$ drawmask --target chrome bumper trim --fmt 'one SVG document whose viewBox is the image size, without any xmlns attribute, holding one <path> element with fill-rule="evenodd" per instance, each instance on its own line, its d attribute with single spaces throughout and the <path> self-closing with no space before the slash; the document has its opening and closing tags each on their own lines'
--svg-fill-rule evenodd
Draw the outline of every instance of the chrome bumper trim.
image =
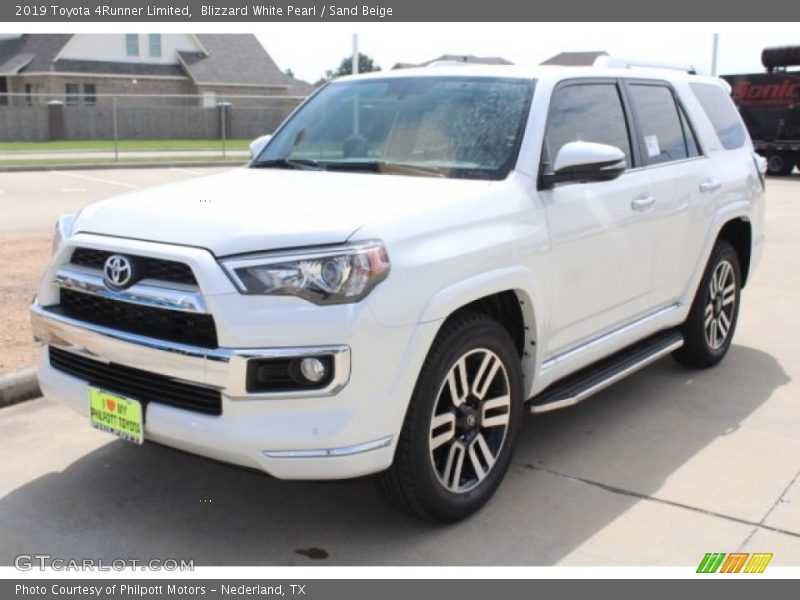
<svg viewBox="0 0 800 600">
<path fill-rule="evenodd" d="M 321 458 L 326 457 L 349 456 L 387 447 L 391 444 L 393 437 L 389 436 L 380 439 L 350 446 L 327 449 L 299 450 L 267 451 L 263 451 L 264 455 L 271 458 Z"/>
<path fill-rule="evenodd" d="M 54 283 L 62 288 L 82 292 L 112 300 L 158 308 L 197 313 L 208 313 L 202 294 L 187 289 L 169 288 L 147 284 L 146 280 L 139 282 L 124 290 L 118 291 L 112 290 L 105 286 L 102 276 L 85 268 L 69 266 L 64 266 L 57 271 L 54 277 Z"/>
<path fill-rule="evenodd" d="M 322 397 L 337 394 L 349 382 L 351 367 L 350 348 L 344 345 L 268 348 L 219 348 L 211 349 L 165 341 L 120 331 L 72 319 L 48 310 L 40 305 L 31 305 L 31 319 L 34 337 L 37 341 L 58 347 L 92 359 L 115 363 L 159 374 L 179 380 L 220 389 L 226 395 L 241 400 Z M 246 389 L 247 368 L 249 360 L 299 357 L 300 356 L 333 356 L 334 378 L 325 388 L 282 392 L 248 393 Z"/>
</svg>

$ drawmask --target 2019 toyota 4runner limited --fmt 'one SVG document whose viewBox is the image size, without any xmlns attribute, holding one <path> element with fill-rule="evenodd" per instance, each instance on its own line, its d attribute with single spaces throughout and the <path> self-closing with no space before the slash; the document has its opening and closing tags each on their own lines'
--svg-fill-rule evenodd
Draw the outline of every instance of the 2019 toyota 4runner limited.
<svg viewBox="0 0 800 600">
<path fill-rule="evenodd" d="M 94 426 L 139 443 L 147 440 L 290 479 L 338 479 L 380 473 L 380 488 L 392 503 L 423 518 L 450 521 L 472 514 L 492 496 L 508 468 L 524 410 L 536 413 L 570 406 L 668 353 L 687 367 L 709 367 L 721 360 L 731 346 L 743 288 L 763 246 L 764 172 L 722 80 L 666 69 L 443 66 L 343 78 L 322 87 L 290 116 L 244 169 L 124 194 L 59 219 L 53 253 L 32 307 L 35 335 L 45 346 L 38 374 L 42 391 L 82 412 Z"/>
</svg>

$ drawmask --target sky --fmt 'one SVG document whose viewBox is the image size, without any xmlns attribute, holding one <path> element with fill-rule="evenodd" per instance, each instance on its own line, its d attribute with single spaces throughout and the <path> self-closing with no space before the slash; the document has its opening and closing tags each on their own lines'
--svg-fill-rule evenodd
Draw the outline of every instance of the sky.
<svg viewBox="0 0 800 600">
<path fill-rule="evenodd" d="M 352 53 L 352 33 L 358 33 L 360 51 L 369 55 L 385 70 L 397 62 L 421 62 L 445 54 L 472 54 L 482 56 L 501 56 L 519 65 L 534 66 L 558 52 L 603 50 L 620 57 L 693 64 L 701 73 L 710 73 L 713 33 L 719 33 L 718 74 L 763 71 L 759 57 L 764 46 L 800 45 L 800 29 L 796 23 L 725 24 L 721 23 L 379 23 L 305 23 L 261 24 L 252 22 L 247 25 L 282 69 L 291 68 L 297 77 L 313 82 L 320 78 L 326 70 L 336 68 L 341 60 Z"/>
<path fill-rule="evenodd" d="M 200 24 L 191 22 L 147 23 L 0 23 L 0 35 L 21 31 L 48 33 L 95 33 L 102 27 L 103 32 L 127 33 L 134 28 L 141 32 L 232 33 L 254 33 L 282 69 L 291 68 L 297 77 L 313 83 L 352 53 L 352 34 L 358 33 L 360 50 L 374 58 L 381 67 L 387 69 L 397 62 L 421 62 L 445 54 L 470 54 L 482 56 L 501 56 L 519 65 L 534 66 L 558 52 L 604 50 L 613 55 L 644 60 L 693 64 L 701 73 L 710 73 L 713 33 L 719 33 L 718 74 L 762 71 L 760 56 L 763 47 L 800 44 L 800 26 L 796 23 L 393 23 L 389 22 L 347 23 L 322 22 L 282 23 L 250 21 Z"/>
</svg>

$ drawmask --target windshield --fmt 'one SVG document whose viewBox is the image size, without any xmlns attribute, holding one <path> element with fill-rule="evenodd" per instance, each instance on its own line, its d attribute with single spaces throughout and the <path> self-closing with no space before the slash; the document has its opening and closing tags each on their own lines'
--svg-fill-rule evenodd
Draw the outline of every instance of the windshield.
<svg viewBox="0 0 800 600">
<path fill-rule="evenodd" d="M 367 172 L 482 179 L 504 179 L 514 164 L 532 95 L 533 81 L 520 79 L 476 77 L 407 77 L 330 83 L 315 95 L 283 125 L 251 166 L 265 167 L 363 171 Z"/>
</svg>

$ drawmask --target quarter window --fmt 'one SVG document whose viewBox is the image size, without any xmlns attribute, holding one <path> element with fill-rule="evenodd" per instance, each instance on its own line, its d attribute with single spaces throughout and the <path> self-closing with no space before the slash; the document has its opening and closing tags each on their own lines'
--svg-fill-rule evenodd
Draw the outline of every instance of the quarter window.
<svg viewBox="0 0 800 600">
<path fill-rule="evenodd" d="M 543 168 L 549 170 L 559 151 L 566 143 L 577 141 L 585 141 L 605 144 L 617 147 L 625 153 L 627 165 L 632 166 L 629 132 L 618 88 L 615 83 L 589 83 L 565 86 L 559 89 L 553 95 L 543 150 Z"/>
<path fill-rule="evenodd" d="M 646 85 L 632 84 L 630 88 L 632 102 L 638 117 L 642 148 L 646 164 L 658 164 L 688 158 L 690 154 L 677 104 L 670 88 L 660 85 Z"/>
<path fill-rule="evenodd" d="M 730 150 L 742 147 L 745 143 L 747 136 L 741 120 L 732 100 L 720 87 L 709 84 L 692 83 L 690 86 L 712 124 L 724 148 Z"/>
</svg>

